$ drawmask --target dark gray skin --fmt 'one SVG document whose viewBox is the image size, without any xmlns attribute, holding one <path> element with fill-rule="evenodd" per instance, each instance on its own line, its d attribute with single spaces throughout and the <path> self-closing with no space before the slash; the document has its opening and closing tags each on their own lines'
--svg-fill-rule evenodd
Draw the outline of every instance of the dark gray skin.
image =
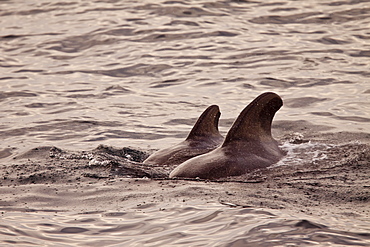
<svg viewBox="0 0 370 247">
<path fill-rule="evenodd" d="M 212 105 L 205 110 L 199 118 L 192 129 L 185 141 L 182 142 L 172 147 L 160 150 L 154 153 L 145 160 L 143 164 L 156 165 L 178 165 L 191 158 L 211 151 L 218 147 L 222 143 L 223 139 L 219 132 L 218 128 L 218 124 L 219 118 L 221 114 L 217 105 Z"/>
<path fill-rule="evenodd" d="M 209 179 L 216 179 L 224 177 L 242 175 L 259 168 L 265 168 L 277 162 L 284 156 L 284 152 L 278 147 L 278 143 L 271 135 L 271 123 L 276 112 L 280 109 L 283 104 L 282 99 L 275 93 L 268 92 L 260 95 L 254 100 L 243 110 L 230 129 L 222 145 L 216 149 L 208 153 L 190 159 L 176 167 L 170 174 L 170 178 L 179 177 Z"/>
</svg>

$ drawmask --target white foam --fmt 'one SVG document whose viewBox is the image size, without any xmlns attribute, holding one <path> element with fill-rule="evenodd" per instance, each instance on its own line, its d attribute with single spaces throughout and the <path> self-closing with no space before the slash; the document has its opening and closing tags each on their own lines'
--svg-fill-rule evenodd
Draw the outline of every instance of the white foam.
<svg viewBox="0 0 370 247">
<path fill-rule="evenodd" d="M 277 163 L 269 167 L 270 168 L 286 165 L 295 165 L 300 164 L 304 162 L 316 162 L 322 160 L 327 159 L 327 154 L 326 154 L 329 149 L 334 146 L 330 144 L 316 143 L 310 141 L 298 144 L 294 144 L 288 141 L 279 147 L 287 153 L 286 156 Z"/>
<path fill-rule="evenodd" d="M 91 159 L 89 163 L 89 166 L 96 165 L 100 165 L 104 166 L 109 164 L 110 162 L 110 160 L 106 160 L 100 161 L 96 159 Z"/>
</svg>

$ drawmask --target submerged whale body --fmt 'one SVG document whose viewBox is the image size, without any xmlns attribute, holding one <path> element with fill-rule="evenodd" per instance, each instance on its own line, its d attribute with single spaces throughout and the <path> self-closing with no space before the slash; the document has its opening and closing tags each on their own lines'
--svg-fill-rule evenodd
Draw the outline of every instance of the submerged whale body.
<svg viewBox="0 0 370 247">
<path fill-rule="evenodd" d="M 218 124 L 219 118 L 221 114 L 218 105 L 212 105 L 205 110 L 202 114 L 197 121 L 189 134 L 186 139 L 186 140 L 172 147 L 160 150 L 154 153 L 145 160 L 143 164 L 158 165 L 178 165 L 191 158 L 208 152 L 218 147 L 222 143 L 223 139 L 218 130 Z"/>
<path fill-rule="evenodd" d="M 282 99 L 275 93 L 268 92 L 260 95 L 247 106 L 240 114 L 233 124 L 221 146 L 210 152 L 190 159 L 181 164 L 170 173 L 170 178 L 177 177 L 195 178 L 198 177 L 204 179 L 216 179 L 231 176 L 238 176 L 249 172 L 255 169 L 267 167 L 279 161 L 285 155 L 279 147 L 277 142 L 271 135 L 271 123 L 276 112 L 280 109 L 283 104 Z"/>
</svg>

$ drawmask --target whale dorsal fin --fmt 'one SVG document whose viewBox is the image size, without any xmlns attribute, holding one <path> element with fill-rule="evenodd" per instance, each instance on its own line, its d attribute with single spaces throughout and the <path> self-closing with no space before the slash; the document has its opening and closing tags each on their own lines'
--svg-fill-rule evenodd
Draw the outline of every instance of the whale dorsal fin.
<svg viewBox="0 0 370 247">
<path fill-rule="evenodd" d="M 187 140 L 193 139 L 197 137 L 210 136 L 219 136 L 218 124 L 219 120 L 221 114 L 218 106 L 216 105 L 211 105 L 204 111 L 198 119 L 191 131 L 186 139 Z"/>
<path fill-rule="evenodd" d="M 276 112 L 280 109 L 283 104 L 282 99 L 276 94 L 271 92 L 267 92 L 260 95 L 249 104 L 240 114 L 233 124 L 226 137 L 222 146 L 226 145 L 233 141 L 241 140 L 245 141 L 254 140 L 266 140 L 272 138 L 271 133 L 271 124 L 274 116 Z"/>
</svg>

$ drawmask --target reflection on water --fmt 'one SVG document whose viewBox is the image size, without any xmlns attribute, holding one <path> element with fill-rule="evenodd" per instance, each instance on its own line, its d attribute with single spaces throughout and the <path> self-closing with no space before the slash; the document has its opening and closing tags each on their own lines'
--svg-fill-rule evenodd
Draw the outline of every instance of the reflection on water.
<svg viewBox="0 0 370 247">
<path fill-rule="evenodd" d="M 336 246 L 350 245 L 359 246 L 368 246 L 370 242 L 369 231 L 358 221 L 344 222 L 330 218 L 331 226 L 326 225 L 325 218 L 318 223 L 306 218 L 302 219 L 283 214 L 277 211 L 272 213 L 264 210 L 238 207 L 231 208 L 214 204 L 199 206 L 190 205 L 177 207 L 173 205 L 156 205 L 152 204 L 126 212 L 94 212 L 79 214 L 68 212 L 3 212 L 1 217 L 0 236 L 2 246 L 23 245 L 45 245 L 62 246 L 70 244 L 84 246 L 162 246 L 166 245 L 177 246 L 299 246 L 305 245 Z M 342 224 L 346 222 L 344 230 Z"/>
<path fill-rule="evenodd" d="M 185 1 L 150 0 L 114 1 L 71 1 L 29 0 L 25 1 L 0 1 L 0 159 L 7 160 L 24 151 L 39 146 L 55 146 L 71 150 L 96 148 L 99 144 L 159 149 L 179 142 L 185 137 L 197 117 L 208 105 L 219 104 L 222 113 L 219 130 L 224 134 L 238 114 L 251 100 L 264 91 L 273 91 L 282 96 L 285 105 L 277 114 L 274 129 L 290 135 L 292 123 L 303 129 L 308 127 L 315 131 L 329 131 L 370 132 L 369 69 L 370 34 L 368 29 L 370 18 L 369 1 L 314 0 L 298 1 L 197 0 Z M 254 209 L 228 208 L 217 205 L 183 207 L 155 205 L 132 212 L 98 212 L 82 215 L 71 212 L 17 212 L 13 209 L 2 211 L 0 226 L 0 244 L 6 246 L 21 245 L 25 246 L 46 244 L 60 246 L 79 244 L 83 246 L 144 246 L 182 245 L 215 246 L 265 246 L 313 244 L 324 245 L 369 245 L 369 224 L 343 219 L 324 222 Z M 322 160 L 328 145 L 314 146 L 304 143 L 298 147 L 283 145 L 290 155 L 277 165 L 289 165 L 312 159 Z"/>
<path fill-rule="evenodd" d="M 0 143 L 1 156 L 17 153 L 21 149 L 42 145 L 51 145 L 86 149 L 95 147 L 103 142 L 108 145 L 131 145 L 142 147 L 163 148 L 165 143 L 176 143 L 188 132 L 189 124 L 167 125 L 168 120 L 195 118 L 209 105 L 218 104 L 227 123 L 221 125 L 221 131 L 225 132 L 241 110 L 255 97 L 264 91 L 273 91 L 282 96 L 286 104 L 277 115 L 277 120 L 307 120 L 313 123 L 330 127 L 337 131 L 343 130 L 368 132 L 370 117 L 368 78 L 369 74 L 369 34 L 367 29 L 370 11 L 367 1 L 338 1 L 334 0 L 297 2 L 285 1 L 163 1 L 91 1 L 87 3 L 76 1 L 43 1 L 0 2 L 1 25 L 0 30 L 0 110 L 0 136 L 6 142 Z M 28 22 L 18 21 L 26 17 Z"/>
</svg>

